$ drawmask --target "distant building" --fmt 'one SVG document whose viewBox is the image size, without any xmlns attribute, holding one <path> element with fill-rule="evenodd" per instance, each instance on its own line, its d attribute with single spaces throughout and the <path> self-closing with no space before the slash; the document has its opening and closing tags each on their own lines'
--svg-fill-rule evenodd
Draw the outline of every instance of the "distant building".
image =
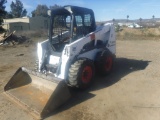
<svg viewBox="0 0 160 120">
<path fill-rule="evenodd" d="M 127 26 L 130 28 L 142 28 L 142 26 L 140 26 L 140 25 L 136 23 L 133 23 Z"/>
<path fill-rule="evenodd" d="M 30 17 L 32 18 L 25 17 L 21 18 L 5 19 L 3 21 L 3 28 L 9 31 L 10 32 L 15 31 L 13 30 L 20 31 L 33 30 L 48 29 L 49 25 L 49 18 L 40 16 L 36 17 Z"/>
</svg>

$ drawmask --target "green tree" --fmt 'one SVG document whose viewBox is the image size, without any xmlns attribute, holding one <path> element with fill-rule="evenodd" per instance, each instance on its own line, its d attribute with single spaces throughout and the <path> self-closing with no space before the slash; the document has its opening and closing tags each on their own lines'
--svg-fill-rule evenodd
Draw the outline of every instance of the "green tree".
<svg viewBox="0 0 160 120">
<path fill-rule="evenodd" d="M 12 1 L 11 6 L 10 4 L 11 10 L 10 14 L 11 13 L 13 17 L 14 18 L 23 17 L 27 15 L 27 11 L 28 10 L 24 9 L 23 4 L 20 0 L 15 0 L 15 2 Z"/>
<path fill-rule="evenodd" d="M 9 19 L 7 18 L 13 18 L 13 16 L 11 12 L 7 12 L 5 16 L 5 18 Z"/>
<path fill-rule="evenodd" d="M 45 5 L 38 5 L 35 10 L 32 11 L 31 14 L 32 12 L 32 17 L 39 16 L 47 17 L 48 16 L 47 11 L 50 9 L 54 9 L 60 7 L 60 6 L 56 4 L 54 5 L 49 7 L 49 8 Z"/>
<path fill-rule="evenodd" d="M 47 15 L 48 17 L 47 12 L 49 8 L 45 5 L 38 5 L 35 10 L 32 11 L 32 17 L 39 16 L 47 17 Z"/>
<path fill-rule="evenodd" d="M 1 25 L 4 17 L 6 13 L 4 4 L 8 1 L 4 0 L 0 0 L 0 24 Z M 2 29 L 2 27 L 0 26 L 0 32 Z"/>
<path fill-rule="evenodd" d="M 155 17 L 153 14 L 152 18 L 154 19 Z"/>
<path fill-rule="evenodd" d="M 55 5 L 48 7 L 51 9 L 53 9 L 61 7 L 62 6 L 60 6 L 56 4 Z"/>
<path fill-rule="evenodd" d="M 112 21 L 114 25 L 115 22 L 115 19 L 113 17 Z"/>
<path fill-rule="evenodd" d="M 152 18 L 153 20 L 153 25 L 155 22 L 155 16 L 153 14 Z"/>
<path fill-rule="evenodd" d="M 139 18 L 140 23 L 140 27 L 142 24 L 142 18 Z"/>
<path fill-rule="evenodd" d="M 127 21 L 128 23 L 129 16 L 128 14 L 127 17 Z"/>
</svg>

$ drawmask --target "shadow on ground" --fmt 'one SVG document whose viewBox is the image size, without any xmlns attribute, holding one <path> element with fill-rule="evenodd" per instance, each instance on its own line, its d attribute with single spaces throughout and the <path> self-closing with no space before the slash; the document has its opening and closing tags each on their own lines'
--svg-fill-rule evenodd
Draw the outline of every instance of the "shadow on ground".
<svg viewBox="0 0 160 120">
<path fill-rule="evenodd" d="M 68 109 L 78 104 L 94 97 L 96 96 L 90 92 L 105 88 L 109 87 L 109 86 L 113 85 L 120 80 L 121 80 L 121 78 L 133 72 L 146 69 L 150 61 L 135 60 L 131 59 L 121 58 L 117 58 L 116 60 L 112 71 L 108 76 L 104 77 L 97 76 L 96 75 L 95 80 L 92 85 L 88 90 L 82 91 L 74 90 L 72 89 L 71 91 L 72 95 L 71 99 L 67 102 L 66 103 L 66 104 L 62 106 L 53 113 L 51 114 L 53 115 Z"/>
<path fill-rule="evenodd" d="M 120 80 L 125 76 L 126 76 L 131 73 L 134 72 L 141 70 L 143 70 L 148 66 L 150 61 L 135 60 L 131 59 L 121 58 L 117 58 L 114 65 L 113 69 L 111 73 L 105 77 L 96 76 L 96 79 L 93 85 L 93 87 L 91 87 L 89 91 L 93 91 L 107 87 L 112 85 Z"/>
</svg>

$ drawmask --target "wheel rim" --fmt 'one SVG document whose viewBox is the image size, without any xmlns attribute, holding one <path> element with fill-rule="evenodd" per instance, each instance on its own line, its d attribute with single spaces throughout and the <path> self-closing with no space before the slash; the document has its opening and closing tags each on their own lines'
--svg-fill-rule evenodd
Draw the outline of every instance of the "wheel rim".
<svg viewBox="0 0 160 120">
<path fill-rule="evenodd" d="M 105 65 L 105 69 L 106 71 L 110 71 L 112 66 L 112 57 L 110 55 L 108 58 L 107 56 L 105 63 L 106 61 Z"/>
<path fill-rule="evenodd" d="M 82 74 L 82 82 L 85 83 L 89 83 L 90 82 L 92 78 L 92 73 L 93 75 L 91 66 L 87 66 L 85 67 L 84 68 Z"/>
</svg>

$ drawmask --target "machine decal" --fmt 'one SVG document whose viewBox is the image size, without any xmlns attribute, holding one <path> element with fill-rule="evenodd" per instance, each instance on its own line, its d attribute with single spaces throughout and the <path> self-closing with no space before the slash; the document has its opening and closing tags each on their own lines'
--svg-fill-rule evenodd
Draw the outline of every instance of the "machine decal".
<svg viewBox="0 0 160 120">
<path fill-rule="evenodd" d="M 116 44 L 116 42 L 114 41 L 109 41 L 109 44 L 108 42 L 107 47 L 115 46 Z"/>
</svg>

